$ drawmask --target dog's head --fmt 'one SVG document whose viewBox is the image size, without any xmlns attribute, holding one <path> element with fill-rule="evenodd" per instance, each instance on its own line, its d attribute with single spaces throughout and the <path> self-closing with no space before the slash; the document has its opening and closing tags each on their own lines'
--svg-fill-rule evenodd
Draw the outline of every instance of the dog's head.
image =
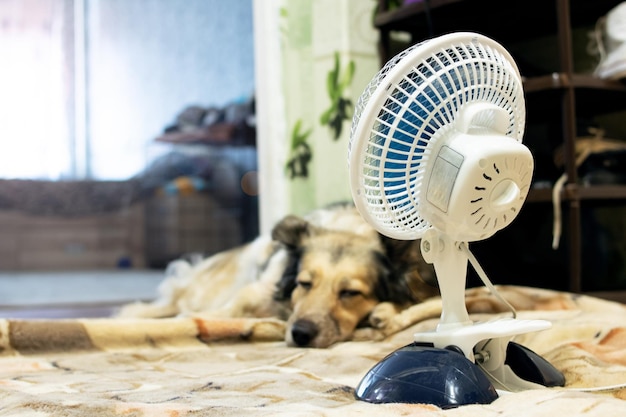
<svg viewBox="0 0 626 417">
<path fill-rule="evenodd" d="M 289 345 L 317 347 L 326 347 L 336 342 L 348 339 L 357 327 L 366 323 L 369 315 L 377 304 L 385 301 L 400 305 L 405 305 L 416 302 L 433 295 L 437 290 L 425 283 L 419 272 L 424 263 L 420 256 L 419 243 L 411 241 L 398 241 L 386 238 L 374 232 L 367 234 L 318 227 L 297 216 L 288 216 L 275 226 L 272 235 L 275 240 L 282 243 L 288 252 L 288 263 L 282 278 L 277 286 L 276 300 L 290 300 L 293 311 L 288 319 L 286 339 Z"/>
</svg>

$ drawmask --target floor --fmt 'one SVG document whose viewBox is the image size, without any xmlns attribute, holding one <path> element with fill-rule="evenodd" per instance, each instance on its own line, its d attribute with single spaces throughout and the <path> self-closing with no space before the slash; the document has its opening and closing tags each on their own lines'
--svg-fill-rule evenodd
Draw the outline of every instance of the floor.
<svg viewBox="0 0 626 417">
<path fill-rule="evenodd" d="M 157 294 L 157 288 L 164 276 L 163 270 L 130 270 L 46 272 L 14 272 L 0 271 L 0 318 L 59 318 L 82 317 L 108 317 L 122 304 L 133 301 L 153 299 Z"/>
</svg>

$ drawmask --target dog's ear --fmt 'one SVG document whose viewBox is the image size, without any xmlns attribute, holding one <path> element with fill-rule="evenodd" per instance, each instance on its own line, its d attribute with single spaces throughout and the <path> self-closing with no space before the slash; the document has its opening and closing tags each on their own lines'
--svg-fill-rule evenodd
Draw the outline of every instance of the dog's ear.
<svg viewBox="0 0 626 417">
<path fill-rule="evenodd" d="M 433 267 L 422 258 L 419 240 L 398 240 L 380 235 L 381 242 L 383 247 L 391 269 L 387 290 L 393 302 L 397 290 L 402 298 L 402 293 L 408 290 L 414 301 L 420 301 L 437 294 L 437 282 Z"/>
<path fill-rule="evenodd" d="M 300 259 L 302 255 L 302 245 L 306 237 L 310 236 L 314 228 L 309 222 L 299 217 L 292 215 L 288 215 L 275 225 L 272 231 L 272 239 L 280 243 L 285 247 L 287 254 L 287 259 L 285 268 L 280 279 L 276 284 L 276 289 L 274 295 L 274 299 L 278 301 L 284 301 L 289 300 L 296 285 L 296 279 L 299 269 Z"/>
<path fill-rule="evenodd" d="M 286 249 L 287 258 L 284 269 L 280 278 L 276 283 L 273 298 L 277 301 L 286 301 L 290 299 L 293 291 L 296 286 L 296 279 L 299 272 L 299 267 L 301 255 L 301 251 L 297 249 Z"/>
<path fill-rule="evenodd" d="M 292 215 L 288 215 L 282 219 L 279 223 L 276 224 L 272 231 L 272 239 L 281 243 L 291 250 L 299 248 L 302 244 L 303 239 L 311 234 L 313 227 L 309 222 L 299 217 Z"/>
</svg>

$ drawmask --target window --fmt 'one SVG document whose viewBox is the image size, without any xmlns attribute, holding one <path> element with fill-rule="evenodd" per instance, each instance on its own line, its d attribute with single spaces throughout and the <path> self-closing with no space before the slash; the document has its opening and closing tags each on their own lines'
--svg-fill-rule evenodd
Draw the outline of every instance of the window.
<svg viewBox="0 0 626 417">
<path fill-rule="evenodd" d="M 223 106 L 229 102 L 254 94 L 254 75 L 251 0 L 222 1 L 218 0 L 0 0 L 0 178 L 35 178 L 58 179 L 71 178 L 126 179 L 140 172 L 149 161 L 151 143 L 175 118 L 178 113 L 191 104 Z"/>
<path fill-rule="evenodd" d="M 71 168 L 71 106 L 72 84 L 68 78 L 72 73 L 71 46 L 72 29 L 71 25 L 72 11 L 68 6 L 69 0 L 45 0 L 7 1 L 0 1 L 0 144 L 0 176 L 31 178 L 38 177 L 57 178 L 69 175 Z"/>
</svg>

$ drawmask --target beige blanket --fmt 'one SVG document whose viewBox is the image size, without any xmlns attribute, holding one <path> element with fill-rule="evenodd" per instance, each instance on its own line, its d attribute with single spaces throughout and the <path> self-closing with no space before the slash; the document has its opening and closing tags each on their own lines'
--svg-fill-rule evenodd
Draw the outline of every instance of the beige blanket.
<svg viewBox="0 0 626 417">
<path fill-rule="evenodd" d="M 503 395 L 492 404 L 463 406 L 445 411 L 431 405 L 392 404 L 376 405 L 354 400 L 354 389 L 368 369 L 393 350 L 411 342 L 413 333 L 434 328 L 436 320 L 426 320 L 381 341 L 349 341 L 324 349 L 289 348 L 275 337 L 282 324 L 271 320 L 213 320 L 194 318 L 121 320 L 117 319 L 94 319 L 47 321 L 0 320 L 0 416 L 278 416 L 474 416 L 478 417 L 541 416 L 626 416 L 626 306 L 585 296 L 554 293 L 555 299 L 567 299 L 567 310 L 520 312 L 520 318 L 544 318 L 553 322 L 552 329 L 519 337 L 517 341 L 543 355 L 566 375 L 566 389 L 542 389 Z M 531 297 L 536 291 L 546 295 L 545 290 L 522 288 Z M 472 317 L 482 321 L 494 315 L 480 315 Z"/>
</svg>

